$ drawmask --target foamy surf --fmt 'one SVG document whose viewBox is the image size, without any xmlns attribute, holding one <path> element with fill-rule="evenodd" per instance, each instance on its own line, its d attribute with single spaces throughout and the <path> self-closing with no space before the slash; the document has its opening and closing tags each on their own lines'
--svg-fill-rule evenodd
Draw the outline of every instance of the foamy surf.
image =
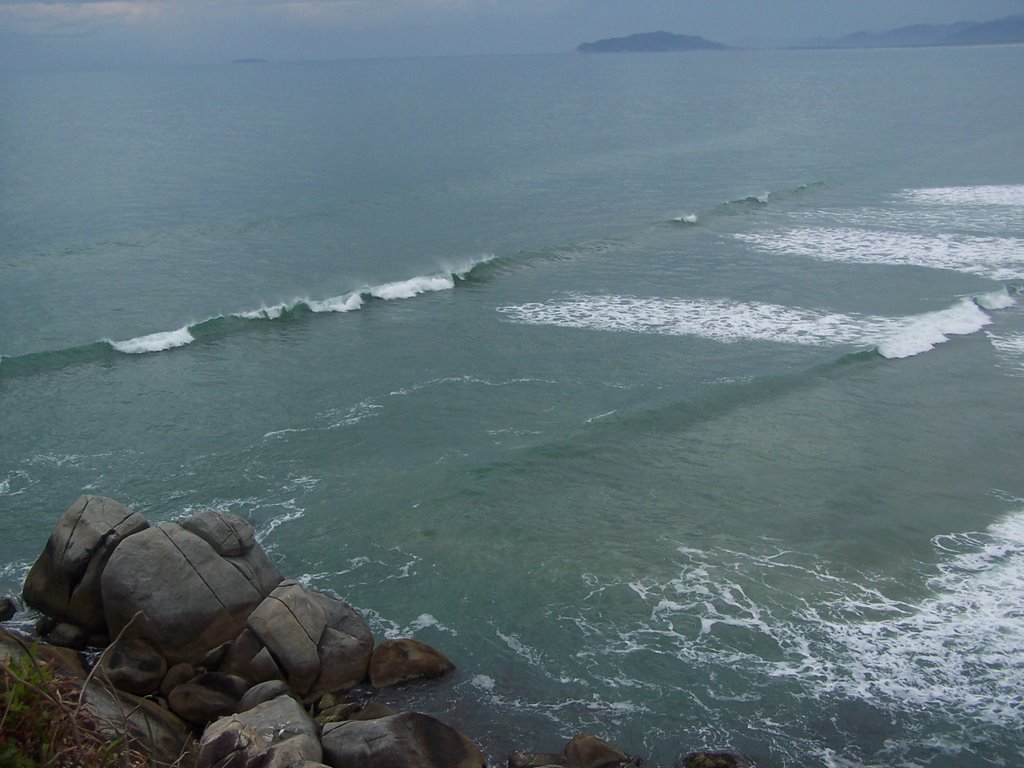
<svg viewBox="0 0 1024 768">
<path fill-rule="evenodd" d="M 117 351 L 128 354 L 141 354 L 164 351 L 185 346 L 191 343 L 195 340 L 190 331 L 191 326 L 187 325 L 174 331 L 158 332 L 122 341 L 107 340 L 110 346 Z"/>
<path fill-rule="evenodd" d="M 965 298 L 947 309 L 906 317 L 863 316 L 761 303 L 714 299 L 673 299 L 607 295 L 601 296 L 574 295 L 563 300 L 501 307 L 497 310 L 515 322 L 594 330 L 698 337 L 720 342 L 758 341 L 819 346 L 849 345 L 874 348 L 885 358 L 904 358 L 926 352 L 954 335 L 974 334 L 990 323 L 991 319 L 978 304 L 983 300 L 993 307 L 1014 302 L 1008 295 L 1003 300 L 993 293 L 981 299 Z"/>
<path fill-rule="evenodd" d="M 274 321 L 296 312 L 307 311 L 314 313 L 342 313 L 361 309 L 369 300 L 376 299 L 387 301 L 410 299 L 426 293 L 455 289 L 456 281 L 467 279 L 475 268 L 494 260 L 494 255 L 485 255 L 444 268 L 444 272 L 364 287 L 344 294 L 317 300 L 306 298 L 269 305 L 265 304 L 256 309 L 233 313 L 229 318 L 214 316 L 200 322 L 188 324 L 176 330 L 157 332 L 121 341 L 103 340 L 114 350 L 128 354 L 141 354 L 164 351 L 188 345 L 196 341 L 193 332 L 198 326 L 211 326 L 221 320 L 233 318 L 241 320 Z"/>
<path fill-rule="evenodd" d="M 800 227 L 766 234 L 738 233 L 735 237 L 761 251 L 772 254 L 814 258 L 819 260 L 849 263 L 917 266 L 951 270 L 1001 280 L 1024 279 L 1024 241 L 1020 238 L 947 235 L 931 235 L 876 231 L 849 227 Z"/>
<path fill-rule="evenodd" d="M 909 200 L 920 204 L 954 206 L 1001 206 L 1024 207 L 1024 185 L 981 185 L 979 186 L 962 186 L 912 189 L 903 191 L 902 196 Z"/>
</svg>

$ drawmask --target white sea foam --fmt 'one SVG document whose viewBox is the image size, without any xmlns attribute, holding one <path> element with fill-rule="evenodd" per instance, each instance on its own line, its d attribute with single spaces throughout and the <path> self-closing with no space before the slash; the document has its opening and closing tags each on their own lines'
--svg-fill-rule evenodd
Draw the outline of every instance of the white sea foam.
<svg viewBox="0 0 1024 768">
<path fill-rule="evenodd" d="M 188 345 L 195 340 L 190 331 L 190 326 L 186 325 L 176 330 L 154 333 L 122 341 L 105 340 L 115 349 L 120 352 L 130 354 L 140 354 L 163 351 Z"/>
<path fill-rule="evenodd" d="M 735 237 L 767 253 L 809 257 L 821 260 L 863 264 L 906 265 L 945 269 L 1002 280 L 1024 279 L 1024 239 L 1008 237 L 987 237 L 956 235 L 929 235 L 862 229 L 850 227 L 801 227 L 764 234 L 738 233 Z"/>
<path fill-rule="evenodd" d="M 958 206 L 977 206 L 982 205 L 1024 207 L 1024 185 L 985 185 L 981 186 L 965 186 L 915 189 L 905 190 L 901 195 L 912 201 L 923 204 Z"/>
<path fill-rule="evenodd" d="M 892 710 L 938 710 L 954 721 L 1017 728 L 1024 726 L 1024 616 L 1019 599 L 1024 587 L 1024 512 L 1014 512 L 982 532 L 943 535 L 932 540 L 939 561 L 926 584 L 927 594 L 913 601 L 887 597 L 887 582 L 868 573 L 858 580 L 839 578 L 820 565 L 787 551 L 758 556 L 734 552 L 682 553 L 688 564 L 678 577 L 662 584 L 647 584 L 633 592 L 650 607 L 650 618 L 606 646 L 602 653 L 611 656 L 629 648 L 630 653 L 671 654 L 694 666 L 726 664 L 758 675 L 789 679 L 818 697 L 823 693 L 840 694 Z M 772 584 L 787 584 L 796 577 L 805 585 L 798 591 Z"/>
<path fill-rule="evenodd" d="M 691 213 L 689 214 L 681 215 L 673 218 L 672 221 L 677 223 L 694 224 L 698 223 L 698 218 L 697 214 Z"/>
<path fill-rule="evenodd" d="M 975 333 L 991 321 L 974 300 L 967 298 L 946 309 L 914 316 L 893 318 L 844 314 L 769 304 L 706 299 L 676 299 L 575 295 L 563 300 L 502 307 L 498 310 L 516 322 L 597 330 L 701 337 L 725 343 L 749 340 L 820 346 L 847 345 L 876 348 L 883 357 L 898 358 L 920 354 L 947 340 L 949 336 Z"/>
<path fill-rule="evenodd" d="M 290 303 L 281 303 L 271 306 L 262 305 L 259 309 L 238 313 L 236 316 L 243 319 L 257 319 L 274 320 L 279 318 L 286 311 L 290 309 L 294 306 L 294 302 Z"/>
<path fill-rule="evenodd" d="M 1000 334 L 988 333 L 988 338 L 1000 356 L 1005 366 L 1009 368 L 1016 374 L 1024 374 L 1024 334 Z"/>
<path fill-rule="evenodd" d="M 306 302 L 311 311 L 316 313 L 345 312 L 357 310 L 361 308 L 364 302 L 362 296 L 358 293 L 349 293 L 339 296 L 332 297 L 322 300 L 310 300 Z"/>
<path fill-rule="evenodd" d="M 437 275 L 433 276 L 422 276 L 409 279 L 380 285 L 369 288 L 366 292 L 371 296 L 385 300 L 408 299 L 423 293 L 449 290 L 454 288 L 455 283 L 453 275 Z"/>
<path fill-rule="evenodd" d="M 974 299 L 978 305 L 985 309 L 992 310 L 1006 309 L 1016 304 L 1016 300 L 1009 293 L 1005 287 L 995 291 L 975 296 Z"/>
<path fill-rule="evenodd" d="M 947 341 L 950 335 L 967 335 L 975 333 L 991 322 L 991 318 L 971 299 L 965 299 L 950 308 L 909 318 L 902 328 L 896 329 L 877 344 L 878 353 L 889 359 L 910 357 L 931 350 L 937 345 Z"/>
</svg>

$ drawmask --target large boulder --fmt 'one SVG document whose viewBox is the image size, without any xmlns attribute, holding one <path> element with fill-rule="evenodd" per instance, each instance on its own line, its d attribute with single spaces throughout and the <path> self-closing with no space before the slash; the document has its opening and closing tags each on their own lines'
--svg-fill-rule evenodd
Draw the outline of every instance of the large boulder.
<svg viewBox="0 0 1024 768">
<path fill-rule="evenodd" d="M 371 658 L 369 669 L 371 684 L 376 688 L 383 688 L 414 680 L 425 680 L 439 678 L 455 670 L 454 664 L 438 650 L 427 644 L 411 638 L 398 638 L 384 641 L 375 649 Z"/>
<path fill-rule="evenodd" d="M 630 757 L 616 747 L 602 740 L 591 734 L 579 733 L 567 745 L 564 753 L 570 763 L 581 768 L 616 768 L 630 762 Z"/>
<path fill-rule="evenodd" d="M 179 662 L 199 663 L 208 652 L 227 642 L 234 640 L 244 627 L 248 616 L 282 579 L 262 549 L 247 536 L 252 527 L 236 516 L 208 511 L 198 516 L 201 522 L 165 523 L 145 530 L 124 540 L 111 556 L 101 578 L 103 604 L 110 633 L 114 637 L 132 623 L 126 634 L 143 638 L 172 664 Z M 236 534 L 223 539 L 220 534 L 226 529 Z M 239 537 L 249 545 L 238 547 Z"/>
<path fill-rule="evenodd" d="M 365 622 L 349 605 L 338 599 L 305 589 L 296 581 L 284 581 L 254 609 L 247 620 L 247 627 L 232 644 L 221 666 L 222 670 L 233 672 L 255 681 L 279 678 L 287 680 L 293 691 L 301 695 L 352 688 L 365 678 L 373 648 L 373 635 Z"/>
<path fill-rule="evenodd" d="M 207 728 L 201 739 L 198 764 L 200 768 L 281 768 L 290 768 L 304 761 L 318 763 L 322 757 L 322 750 L 317 735 L 316 725 L 300 704 L 288 695 L 281 695 L 244 712 L 220 719 Z"/>
<path fill-rule="evenodd" d="M 427 715 L 406 712 L 378 719 L 332 723 L 324 726 L 322 737 L 324 762 L 333 768 L 393 768 L 398 765 L 412 768 L 482 768 L 485 764 L 485 758 L 477 746 L 465 736 L 449 726 Z"/>
<path fill-rule="evenodd" d="M 28 605 L 61 621 L 81 627 L 88 632 L 102 632 L 105 627 L 105 614 L 101 590 L 101 575 L 112 553 L 126 538 L 147 528 L 149 524 L 143 517 L 113 500 L 97 496 L 82 496 L 75 501 L 59 520 L 42 553 L 32 567 L 24 584 L 23 595 Z"/>
</svg>

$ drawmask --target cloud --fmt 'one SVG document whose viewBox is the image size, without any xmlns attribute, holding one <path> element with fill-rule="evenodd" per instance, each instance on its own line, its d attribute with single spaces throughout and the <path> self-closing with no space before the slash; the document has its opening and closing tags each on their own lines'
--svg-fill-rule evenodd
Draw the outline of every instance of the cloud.
<svg viewBox="0 0 1024 768">
<path fill-rule="evenodd" d="M 11 2 L 0 2 L 0 26 L 11 32 L 28 35 L 63 36 L 86 34 L 114 26 L 134 25 L 155 19 L 160 16 L 160 4 L 135 0 L 87 0 L 83 2 L 53 2 L 21 1 Z"/>
</svg>

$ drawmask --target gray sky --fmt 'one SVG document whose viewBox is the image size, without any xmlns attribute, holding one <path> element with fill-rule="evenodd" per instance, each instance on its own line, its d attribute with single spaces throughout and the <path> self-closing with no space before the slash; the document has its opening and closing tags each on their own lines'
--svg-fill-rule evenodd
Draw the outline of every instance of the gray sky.
<svg viewBox="0 0 1024 768">
<path fill-rule="evenodd" d="M 1024 0 L 98 0 L 70 2 L 0 0 L 0 67 L 67 66 L 225 61 L 245 57 L 261 57 L 275 60 L 571 51 L 581 41 L 661 29 L 737 44 L 766 43 L 789 44 L 817 36 L 837 36 L 863 29 L 880 30 L 913 23 L 947 23 L 960 20 L 981 21 L 1024 11 Z"/>
</svg>

